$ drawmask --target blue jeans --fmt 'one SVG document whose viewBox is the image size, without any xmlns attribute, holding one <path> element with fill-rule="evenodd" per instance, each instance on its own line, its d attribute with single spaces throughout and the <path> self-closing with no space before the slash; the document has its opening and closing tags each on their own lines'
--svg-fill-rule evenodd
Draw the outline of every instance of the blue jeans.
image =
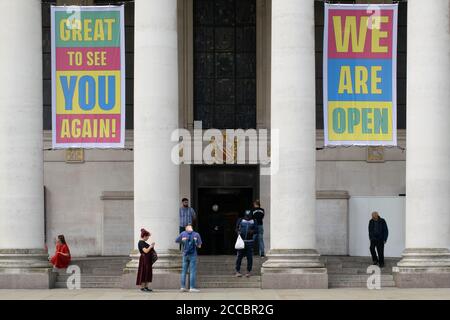
<svg viewBox="0 0 450 320">
<path fill-rule="evenodd" d="M 253 241 L 245 241 L 245 248 L 240 250 L 237 250 L 236 271 L 236 272 L 240 272 L 242 260 L 245 255 L 247 259 L 247 271 L 251 273 L 253 261 Z"/>
<path fill-rule="evenodd" d="M 260 256 L 266 255 L 265 254 L 264 237 L 264 230 L 263 225 L 258 225 L 257 227 L 257 231 L 258 247 Z"/>
<path fill-rule="evenodd" d="M 186 275 L 189 267 L 190 278 L 189 280 L 190 288 L 196 288 L 196 280 L 197 260 L 197 256 L 196 254 L 194 255 L 183 255 L 182 264 L 181 282 L 181 286 L 182 288 L 186 288 Z"/>
</svg>

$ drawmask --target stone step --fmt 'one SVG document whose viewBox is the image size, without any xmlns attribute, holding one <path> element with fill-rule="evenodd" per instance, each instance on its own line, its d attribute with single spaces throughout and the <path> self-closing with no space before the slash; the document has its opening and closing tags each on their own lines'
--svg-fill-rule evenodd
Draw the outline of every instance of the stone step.
<svg viewBox="0 0 450 320">
<path fill-rule="evenodd" d="M 329 282 L 329 288 L 367 288 L 367 282 L 350 281 L 342 282 L 336 281 L 338 282 L 330 281 Z M 380 285 L 382 289 L 383 288 L 391 287 L 395 287 L 395 282 L 393 281 L 382 281 Z"/>
<path fill-rule="evenodd" d="M 233 282 L 237 281 L 248 282 L 260 282 L 261 280 L 261 276 L 257 275 L 252 275 L 252 276 L 248 278 L 244 276 L 239 278 L 237 277 L 233 274 L 234 275 L 220 275 L 208 276 L 198 275 L 197 277 L 197 281 L 202 282 Z"/>
<path fill-rule="evenodd" d="M 82 273 L 80 278 L 82 283 L 85 282 L 116 282 L 121 281 L 122 276 L 121 275 L 117 276 L 94 275 L 90 275 L 83 274 Z M 58 275 L 57 280 L 58 281 L 65 282 L 71 276 L 69 275 Z"/>
<path fill-rule="evenodd" d="M 121 275 L 123 272 L 123 268 L 117 269 L 96 268 L 92 269 L 93 268 L 81 268 L 81 272 L 82 274 L 93 275 L 112 275 L 110 276 L 117 275 Z M 64 271 L 59 270 L 55 272 L 60 275 L 66 275 L 68 274 L 65 269 Z"/>
<path fill-rule="evenodd" d="M 82 287 L 80 288 L 121 288 L 122 286 L 122 282 L 84 282 L 82 281 L 80 286 Z M 67 288 L 67 284 L 63 281 L 64 282 L 57 281 L 55 284 L 55 288 Z"/>
<path fill-rule="evenodd" d="M 220 262 L 214 263 L 199 261 L 197 261 L 197 265 L 200 266 L 209 266 L 213 267 L 224 266 L 234 266 L 236 263 L 236 261 Z M 253 261 L 253 265 L 256 266 L 261 266 L 264 264 L 262 263 Z M 246 264 L 247 262 L 248 261 L 244 260 L 243 259 L 242 264 Z"/>
<path fill-rule="evenodd" d="M 235 268 L 236 267 L 232 266 L 231 267 L 215 268 L 210 268 L 204 267 L 200 268 L 200 267 L 197 268 L 197 272 L 203 274 L 207 275 L 210 274 L 212 275 L 217 274 L 222 274 L 226 275 L 227 274 L 231 274 L 235 273 Z M 255 272 L 259 273 L 261 270 L 261 268 L 256 267 L 252 267 L 252 272 Z M 242 272 L 246 272 L 248 266 L 244 265 L 240 267 Z"/>
<path fill-rule="evenodd" d="M 333 280 L 352 281 L 352 280 L 359 281 L 365 281 L 372 275 L 366 274 L 368 275 L 357 275 L 339 274 L 329 274 L 328 276 L 329 280 Z M 391 274 L 380 274 L 381 280 L 393 280 L 393 275 Z"/>
<path fill-rule="evenodd" d="M 370 275 L 352 275 L 338 274 L 340 275 L 332 274 L 328 274 L 329 288 L 333 288 L 346 287 L 344 288 L 354 287 L 367 288 L 367 281 Z M 389 274 L 381 274 L 381 287 L 395 287 L 395 283 L 393 277 L 393 275 Z"/>
<path fill-rule="evenodd" d="M 243 282 L 237 281 L 235 282 L 207 282 L 201 283 L 203 282 L 198 282 L 198 288 L 260 288 L 262 283 L 258 282 Z"/>
<path fill-rule="evenodd" d="M 197 266 L 197 270 L 199 273 L 210 274 L 230 274 L 235 272 L 235 267 L 234 265 L 232 266 L 226 266 L 214 268 L 205 266 L 203 267 Z M 262 267 L 254 266 L 252 268 L 253 273 L 254 272 L 260 272 L 261 268 Z M 247 266 L 244 264 L 245 265 L 241 265 L 241 271 L 244 272 L 247 270 Z"/>
<path fill-rule="evenodd" d="M 78 263 L 75 261 L 71 261 L 70 265 L 75 265 L 81 268 L 123 268 L 126 266 L 127 262 L 119 263 L 90 263 L 88 262 Z"/>
<path fill-rule="evenodd" d="M 366 269 L 352 268 L 335 269 L 331 268 L 327 268 L 328 274 L 334 274 L 338 275 L 340 274 L 347 275 L 345 274 L 352 275 L 370 275 L 368 274 Z M 388 269 L 384 268 L 381 272 L 383 274 L 392 274 L 392 269 Z"/>
</svg>

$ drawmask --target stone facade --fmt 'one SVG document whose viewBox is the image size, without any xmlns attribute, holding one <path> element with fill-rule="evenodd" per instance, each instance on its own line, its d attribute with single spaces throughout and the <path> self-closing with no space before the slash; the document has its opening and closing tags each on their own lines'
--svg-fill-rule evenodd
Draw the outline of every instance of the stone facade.
<svg viewBox="0 0 450 320">
<path fill-rule="evenodd" d="M 53 253 L 53 238 L 62 233 L 67 236 L 74 256 L 132 254 L 124 272 L 123 287 L 132 287 L 137 265 L 136 244 L 141 226 L 150 227 L 159 246 L 160 259 L 154 269 L 160 282 L 155 287 L 170 288 L 177 287 L 180 262 L 173 239 L 177 232 L 177 210 L 181 197 L 191 197 L 191 169 L 189 165 L 175 166 L 168 159 L 173 146 L 169 141 L 170 133 L 177 127 L 193 129 L 192 46 L 192 0 L 136 0 L 135 42 L 134 129 L 126 132 L 126 150 L 85 150 L 83 162 L 73 163 L 66 162 L 66 150 L 51 150 L 50 132 L 42 132 L 42 118 L 38 106 L 42 106 L 42 46 L 40 1 L 10 1 L 0 15 L 17 31 L 12 41 L 6 33 L 0 41 L 14 44 L 0 53 L 0 67 L 12 76 L 4 78 L 0 88 L 12 88 L 0 92 L 0 108 L 6 116 L 0 120 L 0 141 L 11 149 L 0 156 L 0 288 L 52 287 L 52 275 L 44 245 Z M 450 219 L 448 213 L 450 195 L 449 128 L 447 124 L 450 96 L 450 70 L 449 0 L 435 0 L 432 5 L 418 0 L 408 0 L 408 18 L 413 21 L 421 16 L 420 30 L 412 24 L 408 25 L 408 100 L 408 131 L 398 130 L 400 148 L 385 149 L 382 161 L 370 162 L 366 148 L 323 149 L 323 131 L 315 129 L 314 37 L 308 32 L 314 28 L 313 0 L 257 0 L 257 129 L 283 127 L 280 175 L 273 177 L 262 176 L 259 182 L 259 198 L 267 211 L 265 241 L 270 253 L 262 271 L 262 287 L 267 288 L 327 288 L 327 272 L 318 255 L 349 255 L 348 242 L 349 196 L 396 196 L 406 193 L 406 247 L 402 260 L 394 270 L 397 285 L 401 287 L 450 287 Z M 280 40 L 287 30 L 296 30 L 289 46 L 297 51 L 300 58 L 291 61 L 285 50 L 287 43 Z M 286 93 L 296 101 L 281 112 L 276 107 L 286 103 L 283 87 L 288 81 L 296 90 Z M 23 29 L 17 22 L 26 14 L 35 27 Z M 299 117 L 294 108 L 299 104 L 310 106 L 307 114 Z M 25 113 L 34 115 L 24 119 L 26 125 L 16 128 L 11 125 Z M 163 107 L 160 113 L 148 108 L 149 101 Z M 285 233 L 290 227 L 299 232 L 300 236 Z M 19 59 L 15 56 L 16 52 L 27 52 Z M 148 25 L 147 18 L 159 23 Z M 19 83 L 27 91 L 18 91 Z M 297 19 L 286 19 L 293 14 Z M 295 205 L 302 210 L 291 210 Z M 294 125 L 294 119 L 303 126 Z"/>
</svg>

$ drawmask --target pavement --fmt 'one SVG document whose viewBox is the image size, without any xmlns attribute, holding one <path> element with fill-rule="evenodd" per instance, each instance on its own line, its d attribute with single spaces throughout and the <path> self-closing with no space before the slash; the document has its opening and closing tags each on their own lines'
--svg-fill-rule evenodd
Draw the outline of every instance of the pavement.
<svg viewBox="0 0 450 320">
<path fill-rule="evenodd" d="M 361 300 L 450 300 L 450 288 L 442 289 L 410 289 L 388 288 L 377 290 L 371 290 L 363 288 L 337 288 L 318 290 L 313 289 L 307 290 L 272 290 L 250 289 L 205 289 L 198 293 L 182 293 L 175 290 L 156 290 L 150 293 L 145 293 L 138 290 L 110 289 L 86 289 L 72 290 L 62 289 L 40 290 L 8 290 L 0 289 L 0 300 L 250 300 Z"/>
</svg>

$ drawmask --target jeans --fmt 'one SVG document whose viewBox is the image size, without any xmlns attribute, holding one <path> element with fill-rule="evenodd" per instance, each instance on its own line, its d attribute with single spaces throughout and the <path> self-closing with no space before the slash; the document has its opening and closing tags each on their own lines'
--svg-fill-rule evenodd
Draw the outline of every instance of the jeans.
<svg viewBox="0 0 450 320">
<path fill-rule="evenodd" d="M 245 248 L 237 251 L 236 272 L 240 272 L 242 260 L 245 255 L 247 259 L 247 271 L 251 273 L 253 261 L 253 241 L 250 242 L 246 241 L 245 244 Z"/>
<path fill-rule="evenodd" d="M 181 286 L 182 288 L 186 288 L 186 275 L 189 268 L 190 277 L 189 282 L 189 284 L 191 289 L 196 287 L 196 283 L 197 261 L 197 257 L 196 253 L 191 255 L 183 255 L 182 264 L 181 282 Z"/>
<path fill-rule="evenodd" d="M 257 227 L 257 231 L 258 247 L 260 257 L 265 255 L 264 236 L 264 230 L 263 225 L 258 225 Z"/>
<path fill-rule="evenodd" d="M 372 257 L 373 262 L 375 263 L 378 262 L 382 267 L 384 264 L 384 241 L 382 240 L 371 240 L 370 243 L 370 250 Z M 378 256 L 377 258 L 377 254 L 378 252 Z M 376 248 L 376 252 L 375 250 Z"/>
</svg>

